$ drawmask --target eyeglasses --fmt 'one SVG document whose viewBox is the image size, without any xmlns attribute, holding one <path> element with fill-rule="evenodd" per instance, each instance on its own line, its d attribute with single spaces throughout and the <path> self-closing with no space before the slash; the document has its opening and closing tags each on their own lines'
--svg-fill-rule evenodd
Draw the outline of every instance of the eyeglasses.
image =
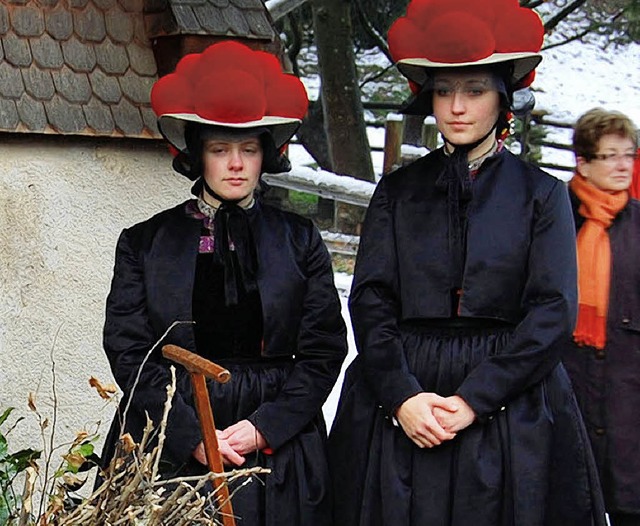
<svg viewBox="0 0 640 526">
<path fill-rule="evenodd" d="M 614 153 L 600 154 L 596 153 L 591 156 L 591 160 L 597 160 L 602 161 L 606 163 L 615 163 L 621 160 L 630 162 L 634 162 L 638 157 L 638 153 Z"/>
</svg>

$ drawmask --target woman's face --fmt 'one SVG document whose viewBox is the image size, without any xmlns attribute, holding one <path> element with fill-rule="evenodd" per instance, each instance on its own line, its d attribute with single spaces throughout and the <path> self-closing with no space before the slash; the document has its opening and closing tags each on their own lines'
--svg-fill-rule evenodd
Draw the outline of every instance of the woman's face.
<svg viewBox="0 0 640 526">
<path fill-rule="evenodd" d="M 433 112 L 439 130 L 451 143 L 461 145 L 470 144 L 480 139 L 490 131 L 498 119 L 500 108 L 500 101 L 494 78 L 489 71 L 458 71 L 449 70 L 437 73 L 434 80 L 433 101 Z M 493 135 L 487 139 L 492 143 L 494 139 Z M 472 158 L 472 151 L 468 157 Z"/>
<path fill-rule="evenodd" d="M 238 200 L 252 196 L 260 178 L 263 155 L 261 143 L 258 137 L 253 137 L 235 141 L 228 139 L 207 139 L 203 145 L 203 154 L 204 178 L 207 184 L 221 197 L 228 200 Z"/>
<path fill-rule="evenodd" d="M 577 157 L 577 164 L 578 170 L 590 184 L 606 192 L 615 192 L 627 190 L 631 184 L 636 148 L 632 139 L 615 134 L 608 134 L 601 137 L 594 153 L 595 157 L 587 161 L 584 157 Z"/>
</svg>

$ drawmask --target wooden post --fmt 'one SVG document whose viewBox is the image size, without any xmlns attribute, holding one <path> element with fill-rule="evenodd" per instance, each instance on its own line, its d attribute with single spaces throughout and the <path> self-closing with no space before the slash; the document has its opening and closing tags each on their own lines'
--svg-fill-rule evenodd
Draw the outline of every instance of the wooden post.
<svg viewBox="0 0 640 526">
<path fill-rule="evenodd" d="M 393 113 L 389 113 L 386 118 L 385 129 L 384 157 L 383 164 L 383 175 L 390 172 L 401 165 L 401 149 L 404 123 L 401 115 Z"/>
<path fill-rule="evenodd" d="M 423 143 L 426 148 L 431 151 L 436 149 L 438 145 L 438 129 L 436 124 L 433 119 L 428 119 L 424 121 L 422 133 L 423 133 Z"/>
</svg>

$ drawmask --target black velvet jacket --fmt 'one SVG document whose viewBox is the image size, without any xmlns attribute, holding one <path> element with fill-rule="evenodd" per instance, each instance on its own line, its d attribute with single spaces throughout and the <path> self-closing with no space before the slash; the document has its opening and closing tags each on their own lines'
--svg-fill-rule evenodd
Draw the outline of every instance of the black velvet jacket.
<svg viewBox="0 0 640 526">
<path fill-rule="evenodd" d="M 317 230 L 309 220 L 257 202 L 248 212 L 256 243 L 259 265 L 257 279 L 263 310 L 263 358 L 295 357 L 295 367 L 276 401 L 262 404 L 250 419 L 262 433 L 274 451 L 295 435 L 318 414 L 338 375 L 347 350 L 346 332 L 334 283 L 330 257 Z M 104 347 L 116 380 L 128 397 L 144 356 L 174 322 L 192 320 L 193 287 L 202 221 L 189 216 L 184 203 L 123 231 L 118 242 L 111 290 L 107 300 Z M 127 418 L 127 429 L 138 438 L 144 426 L 146 410 L 156 423 L 160 420 L 170 377 L 168 362 L 162 357 L 159 344 L 143 369 Z M 199 424 L 191 400 L 181 392 L 180 386 L 188 383 L 187 374 L 179 367 L 178 390 L 169 419 L 165 452 L 176 463 L 185 462 L 201 439 Z M 174 328 L 161 343 L 174 343 L 196 353 L 193 325 L 183 324 Z"/>
<path fill-rule="evenodd" d="M 576 274 L 575 231 L 565 184 L 519 159 L 505 150 L 486 160 L 473 183 L 473 196 L 468 208 L 466 260 L 458 312 L 461 317 L 492 319 L 514 324 L 514 331 L 510 345 L 499 355 L 492 356 L 471 371 L 457 391 L 482 420 L 549 373 L 559 362 L 558 343 L 570 335 L 575 322 L 576 304 Z M 367 213 L 350 301 L 350 308 L 358 347 L 367 380 L 384 409 L 391 413 L 406 399 L 423 390 L 408 369 L 399 334 L 400 324 L 417 320 L 452 317 L 452 303 L 448 233 L 447 195 L 435 185 L 446 159 L 441 149 L 385 177 L 379 183 Z"/>
</svg>

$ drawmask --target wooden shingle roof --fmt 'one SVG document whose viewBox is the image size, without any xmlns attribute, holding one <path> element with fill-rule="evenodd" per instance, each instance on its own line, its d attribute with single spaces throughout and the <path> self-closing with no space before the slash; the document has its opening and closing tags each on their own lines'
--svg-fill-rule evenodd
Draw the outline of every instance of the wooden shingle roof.
<svg viewBox="0 0 640 526">
<path fill-rule="evenodd" d="M 273 39 L 273 30 L 262 0 L 3 0 L 0 4 L 0 131 L 124 137 L 158 138 L 156 119 L 149 102 L 150 91 L 159 74 L 150 40 L 160 36 L 192 34 L 197 35 Z"/>
<path fill-rule="evenodd" d="M 274 40 L 276 35 L 262 0 L 151 0 L 146 3 L 146 8 L 149 31 L 149 37 L 189 34 L 213 35 L 254 39 Z"/>
</svg>

